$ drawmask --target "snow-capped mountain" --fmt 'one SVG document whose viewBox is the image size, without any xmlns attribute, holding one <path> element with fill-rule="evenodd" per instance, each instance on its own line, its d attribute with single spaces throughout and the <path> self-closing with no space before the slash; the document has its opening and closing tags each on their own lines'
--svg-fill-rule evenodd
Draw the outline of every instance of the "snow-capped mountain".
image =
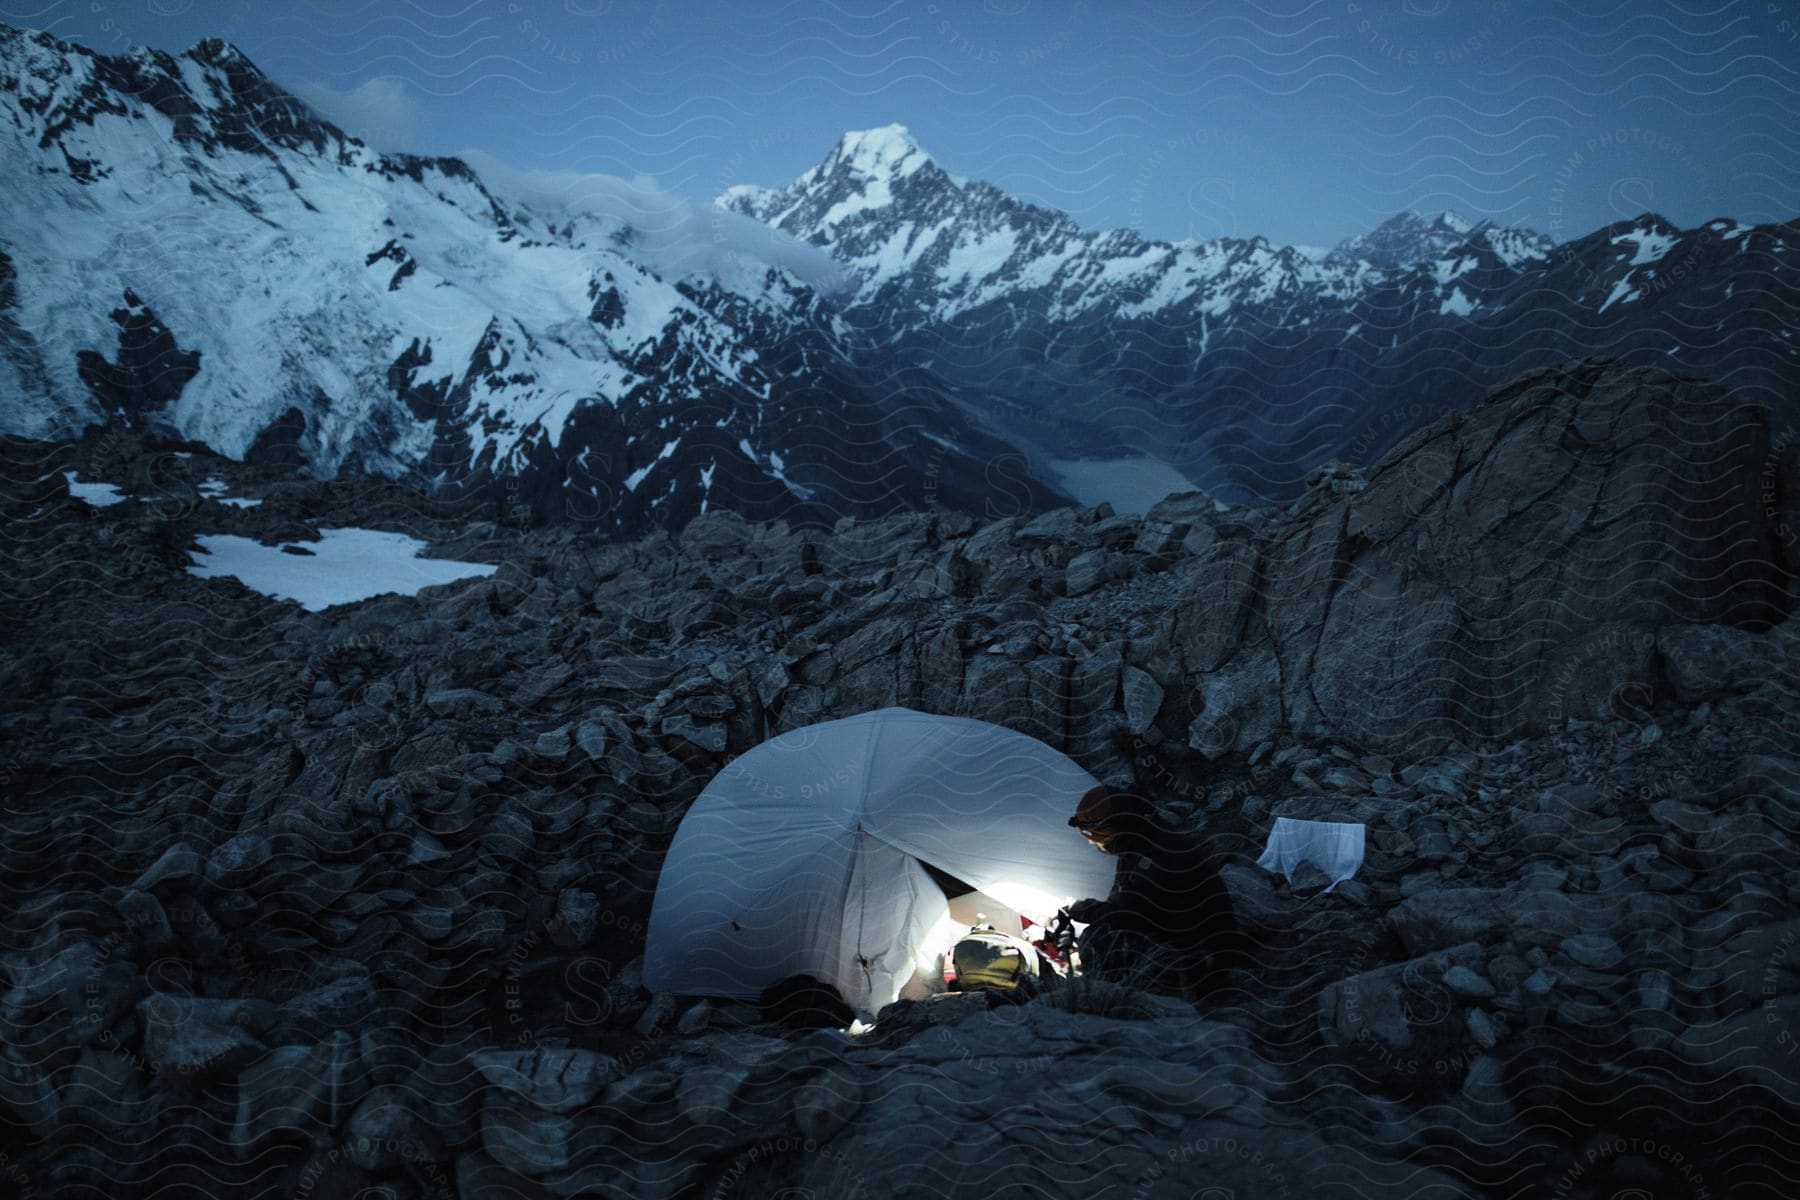
<svg viewBox="0 0 1800 1200">
<path fill-rule="evenodd" d="M 1269 500 L 1291 496 L 1327 458 L 1369 462 L 1418 425 L 1513 374 L 1566 359 L 1599 355 L 1685 367 L 1743 384 L 1745 399 L 1790 411 L 1800 390 L 1800 365 L 1790 336 L 1768 331 L 1796 328 L 1794 274 L 1781 268 L 1800 238 L 1795 224 L 1749 228 L 1723 219 L 1683 232 L 1650 213 L 1556 247 L 1539 234 L 1445 214 L 1404 214 L 1324 255 L 1255 238 L 1161 243 L 1128 231 L 1085 232 L 1063 213 L 1018 201 L 986 183 L 953 178 L 898 125 L 845 136 L 820 164 L 783 188 L 735 187 L 715 201 L 829 251 L 860 280 L 844 319 L 890 341 L 898 355 L 956 382 L 961 401 L 1003 435 L 1034 447 L 1073 483 L 1076 463 L 1101 455 L 1136 471 L 1166 464 L 1226 500 Z"/>
<path fill-rule="evenodd" d="M 1427 215 L 1404 210 L 1373 230 L 1340 242 L 1323 260 L 1328 263 L 1348 265 L 1361 263 L 1388 270 L 1442 258 L 1467 242 L 1478 226 L 1450 210 Z M 1509 266 L 1544 258 L 1555 242 L 1547 236 L 1523 229 L 1501 227 L 1481 222 L 1483 238 Z"/>
<path fill-rule="evenodd" d="M 287 461 L 325 475 L 358 470 L 405 479 L 441 494 L 489 496 L 515 516 L 575 520 L 622 532 L 680 523 L 709 506 L 817 521 L 935 504 L 980 509 L 990 499 L 993 464 L 1014 453 L 948 408 L 928 381 L 861 349 L 802 260 L 830 261 L 798 245 L 758 257 L 772 239 L 765 227 L 698 205 L 681 218 L 703 223 L 705 253 L 686 255 L 632 197 L 571 212 L 533 189 L 489 184 L 463 160 L 377 153 L 278 87 L 231 45 L 211 39 L 178 56 L 143 49 L 113 58 L 40 34 L 0 27 L 0 144 L 4 144 L 8 219 L 0 231 L 0 418 L 9 432 L 62 437 L 107 420 L 147 425 L 239 457 Z M 1035 480 L 1016 478 L 1008 500 L 1032 508 L 1059 498 Z"/>
<path fill-rule="evenodd" d="M 1127 229 L 1087 234 L 1062 212 L 1021 202 L 983 181 L 957 181 L 935 163 L 901 125 L 846 135 L 821 164 L 781 190 L 736 186 L 719 197 L 720 206 L 760 219 L 828 250 L 862 279 L 856 300 L 865 306 L 931 297 L 931 316 L 945 320 L 1027 293 L 1041 294 L 1047 318 L 1065 322 L 1102 309 L 1129 317 L 1189 306 L 1215 316 L 1243 302 L 1266 303 L 1321 289 L 1349 295 L 1359 271 L 1326 268 L 1296 248 L 1271 246 L 1264 238 L 1176 243 L 1149 241 Z"/>
<path fill-rule="evenodd" d="M 1792 224 L 1750 228 L 1722 219 L 1685 232 L 1648 213 L 1554 248 L 1534 232 L 1407 213 L 1328 252 L 1250 238 L 1162 243 L 1125 230 L 1085 231 L 1066 215 L 944 171 L 900 125 L 847 135 L 819 165 L 783 189 L 734 187 L 708 207 L 640 193 L 618 179 L 545 180 L 486 162 L 377 153 L 274 84 L 228 43 L 207 40 L 178 57 L 146 49 L 115 57 L 0 26 L 0 143 L 6 155 L 6 223 L 0 226 L 0 429 L 64 437 L 110 420 L 144 425 L 242 457 L 400 478 L 440 495 L 488 497 L 511 518 L 569 519 L 620 532 L 680 524 L 710 506 L 818 522 L 912 506 L 1021 511 L 1075 497 L 1137 508 L 1169 491 L 1201 486 L 1230 501 L 1286 498 L 1327 458 L 1370 461 L 1433 415 L 1522 370 L 1594 354 L 1694 369 L 1795 420 L 1800 394 Z"/>
</svg>

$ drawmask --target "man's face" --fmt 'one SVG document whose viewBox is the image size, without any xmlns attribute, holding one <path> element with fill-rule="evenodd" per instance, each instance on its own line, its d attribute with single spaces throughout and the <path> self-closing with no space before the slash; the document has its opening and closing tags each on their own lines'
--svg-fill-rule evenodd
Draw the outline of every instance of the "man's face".
<svg viewBox="0 0 1800 1200">
<path fill-rule="evenodd" d="M 1103 826 L 1078 827 L 1079 831 L 1089 844 L 1102 853 L 1110 854 L 1114 853 L 1113 845 L 1115 838 L 1114 832 Z"/>
</svg>

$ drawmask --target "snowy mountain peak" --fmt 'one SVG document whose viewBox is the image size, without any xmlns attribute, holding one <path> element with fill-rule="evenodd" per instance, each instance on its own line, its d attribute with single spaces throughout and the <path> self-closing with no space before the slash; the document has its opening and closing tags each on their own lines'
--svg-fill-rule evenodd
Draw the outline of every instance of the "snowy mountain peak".
<svg viewBox="0 0 1800 1200">
<path fill-rule="evenodd" d="M 903 124 L 892 124 L 875 129 L 846 133 L 822 166 L 827 172 L 836 164 L 869 176 L 908 176 L 932 161 Z"/>
<path fill-rule="evenodd" d="M 1440 228 L 1459 233 L 1466 233 L 1475 227 L 1473 223 L 1452 210 L 1441 210 L 1431 213 L 1421 213 L 1415 210 L 1403 210 L 1376 228 L 1378 232 L 1385 231 L 1404 232 Z"/>
<path fill-rule="evenodd" d="M 1428 213 L 1406 210 L 1394 215 L 1370 232 L 1341 241 L 1324 260 L 1340 266 L 1361 262 L 1380 268 L 1396 268 L 1443 258 L 1474 239 L 1485 239 L 1502 258 L 1510 262 L 1538 256 L 1551 245 L 1548 239 L 1530 230 L 1500 227 L 1488 220 L 1472 222 L 1450 209 Z"/>
<path fill-rule="evenodd" d="M 270 80 L 232 44 L 216 37 L 201 41 L 178 57 L 143 46 L 111 57 L 43 34 L 0 25 L 0 95 L 17 98 L 6 114 L 14 123 L 12 132 L 41 149 L 58 148 L 60 161 L 50 165 L 83 183 L 93 183 L 121 165 L 120 156 L 141 156 L 147 144 L 133 135 L 114 145 L 99 131 L 136 132 L 153 128 L 167 141 L 208 156 L 223 150 L 270 157 L 285 151 L 330 154 L 346 161 L 363 155 L 363 146 Z M 411 171 L 417 168 L 396 159 L 393 168 Z"/>
<path fill-rule="evenodd" d="M 241 67 L 257 73 L 261 73 L 250 60 L 232 43 L 220 37 L 207 37 L 184 52 L 182 56 L 209 65 Z"/>
<path fill-rule="evenodd" d="M 715 205 L 776 226 L 820 246 L 834 246 L 851 231 L 911 218 L 931 208 L 953 203 L 963 189 L 931 159 L 903 125 L 892 124 L 878 128 L 846 133 L 820 163 L 783 188 L 769 188 L 741 184 L 728 189 L 715 200 Z"/>
</svg>

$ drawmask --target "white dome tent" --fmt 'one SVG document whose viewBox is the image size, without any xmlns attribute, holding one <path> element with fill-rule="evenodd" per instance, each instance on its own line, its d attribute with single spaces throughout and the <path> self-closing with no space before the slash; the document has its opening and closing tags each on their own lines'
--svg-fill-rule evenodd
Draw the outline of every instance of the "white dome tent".
<svg viewBox="0 0 1800 1200">
<path fill-rule="evenodd" d="M 1097 852 L 1066 823 L 1082 795 L 1099 782 L 1064 755 L 1032 737 L 982 721 L 888 708 L 790 731 L 743 753 L 710 782 L 683 818 L 661 871 L 647 936 L 643 982 L 653 991 L 753 999 L 772 983 L 803 973 L 833 984 L 856 1011 L 869 1015 L 896 998 L 917 969 L 929 967 L 963 928 L 948 916 L 944 893 L 921 864 L 929 864 L 1042 923 L 1071 900 L 1110 893 L 1116 862 Z"/>
</svg>

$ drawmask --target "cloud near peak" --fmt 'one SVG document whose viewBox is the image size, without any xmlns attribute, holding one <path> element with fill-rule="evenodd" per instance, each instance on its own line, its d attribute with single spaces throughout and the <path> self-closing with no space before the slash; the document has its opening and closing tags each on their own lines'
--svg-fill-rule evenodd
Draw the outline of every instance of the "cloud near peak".
<svg viewBox="0 0 1800 1200">
<path fill-rule="evenodd" d="M 649 176 L 629 178 L 591 172 L 519 169 L 482 150 L 472 149 L 458 153 L 495 192 L 524 207 L 553 226 L 567 222 L 589 231 L 609 230 L 619 234 L 632 257 L 667 279 L 709 277 L 734 290 L 754 292 L 764 272 L 771 266 L 785 270 L 824 295 L 840 295 L 854 289 L 848 273 L 823 250 L 748 217 L 671 192 Z"/>
<path fill-rule="evenodd" d="M 292 84 L 289 89 L 332 123 L 379 151 L 388 152 L 411 151 L 416 147 L 423 109 L 416 94 L 399 77 L 378 75 L 345 90 L 317 79 Z"/>
</svg>

